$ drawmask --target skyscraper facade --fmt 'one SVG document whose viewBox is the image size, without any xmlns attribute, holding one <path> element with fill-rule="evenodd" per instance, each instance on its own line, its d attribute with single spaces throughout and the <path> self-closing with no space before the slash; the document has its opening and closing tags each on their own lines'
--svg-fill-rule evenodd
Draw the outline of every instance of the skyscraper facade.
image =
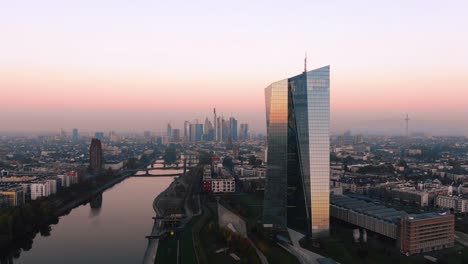
<svg viewBox="0 0 468 264">
<path fill-rule="evenodd" d="M 238 139 L 238 120 L 233 117 L 232 116 L 229 120 L 229 126 L 230 134 L 232 141 L 237 141 Z"/>
<path fill-rule="evenodd" d="M 166 130 L 167 137 L 169 141 L 172 141 L 172 127 L 170 123 L 168 123 L 167 126 L 167 132 Z"/>
<path fill-rule="evenodd" d="M 96 138 L 93 138 L 91 142 L 89 155 L 90 157 L 90 168 L 93 173 L 98 173 L 102 170 L 103 166 L 103 160 L 102 145 L 100 140 Z"/>
<path fill-rule="evenodd" d="M 78 129 L 76 128 L 75 127 L 72 131 L 72 140 L 74 141 L 78 141 L 79 137 Z"/>
<path fill-rule="evenodd" d="M 264 223 L 273 225 L 280 228 L 290 228 L 317 237 L 329 234 L 329 180 L 330 176 L 329 167 L 330 162 L 329 145 L 330 93 L 330 70 L 327 66 L 318 69 L 303 73 L 294 77 L 273 83 L 265 89 L 267 127 L 268 145 L 267 177 L 266 181 L 263 219 Z"/>
<path fill-rule="evenodd" d="M 223 126 L 224 118 L 220 116 L 217 117 L 216 126 L 216 138 L 219 142 L 223 141 Z"/>
<path fill-rule="evenodd" d="M 180 129 L 173 129 L 172 132 L 172 138 L 173 142 L 180 142 L 181 139 L 180 134 Z"/>
<path fill-rule="evenodd" d="M 190 140 L 190 123 L 189 121 L 185 121 L 184 124 L 184 140 L 185 142 L 189 142 Z"/>
<path fill-rule="evenodd" d="M 249 127 L 248 124 L 244 123 L 245 124 L 240 124 L 239 135 L 239 139 L 242 140 L 248 140 L 249 131 Z"/>
</svg>

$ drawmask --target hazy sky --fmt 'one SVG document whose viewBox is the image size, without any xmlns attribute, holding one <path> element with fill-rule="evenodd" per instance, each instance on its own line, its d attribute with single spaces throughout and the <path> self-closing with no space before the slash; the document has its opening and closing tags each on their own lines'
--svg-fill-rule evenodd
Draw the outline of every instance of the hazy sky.
<svg viewBox="0 0 468 264">
<path fill-rule="evenodd" d="M 162 130 L 167 121 L 181 128 L 183 120 L 203 119 L 212 113 L 213 106 L 226 116 L 234 115 L 242 122 L 248 122 L 259 132 L 265 131 L 264 88 L 273 82 L 302 72 L 305 49 L 308 54 L 308 69 L 331 65 L 332 132 L 340 132 L 344 130 L 403 133 L 406 112 L 411 116 L 411 130 L 468 135 L 468 1 L 242 1 L 151 1 L 85 0 L 77 1 L 18 1 L 0 1 L 0 131 L 51 130 L 78 128 L 82 130 Z"/>
</svg>

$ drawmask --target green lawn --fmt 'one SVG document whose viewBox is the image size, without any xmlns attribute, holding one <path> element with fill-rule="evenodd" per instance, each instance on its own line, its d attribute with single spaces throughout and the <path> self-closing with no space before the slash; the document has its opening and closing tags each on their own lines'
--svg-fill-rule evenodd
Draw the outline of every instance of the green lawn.
<svg viewBox="0 0 468 264">
<path fill-rule="evenodd" d="M 207 263 L 221 263 L 223 264 L 246 263 L 252 264 L 261 263 L 253 248 L 246 243 L 242 244 L 242 250 L 234 249 L 236 248 L 233 243 L 229 244 L 222 236 L 217 227 L 217 217 L 215 214 L 215 203 L 209 203 L 209 206 L 204 206 L 204 212 L 201 218 L 194 226 L 194 235 L 199 254 L 204 258 Z M 221 253 L 215 253 L 216 249 L 229 248 L 227 254 Z M 233 252 L 241 258 L 240 262 L 235 260 L 228 254 Z"/>
</svg>

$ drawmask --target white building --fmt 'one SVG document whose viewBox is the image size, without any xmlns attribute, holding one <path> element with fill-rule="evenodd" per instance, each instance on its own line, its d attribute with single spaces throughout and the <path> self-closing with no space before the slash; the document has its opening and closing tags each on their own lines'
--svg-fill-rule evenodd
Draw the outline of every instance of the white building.
<svg viewBox="0 0 468 264">
<path fill-rule="evenodd" d="M 235 180 L 232 178 L 222 178 L 220 179 L 212 179 L 211 183 L 212 191 L 213 193 L 228 192 L 235 192 Z"/>
<path fill-rule="evenodd" d="M 50 194 L 55 194 L 57 191 L 57 180 L 55 179 L 49 179 L 45 181 L 49 182 L 50 188 Z"/>
<path fill-rule="evenodd" d="M 46 197 L 50 195 L 50 183 L 47 181 L 43 181 L 45 182 L 32 183 L 31 186 L 31 200 L 35 200 L 41 197 Z"/>
<path fill-rule="evenodd" d="M 436 200 L 436 205 L 443 208 L 447 208 L 449 209 L 454 208 L 455 212 L 459 212 L 463 213 L 468 212 L 468 199 L 462 197 L 452 196 L 438 196 Z"/>
</svg>

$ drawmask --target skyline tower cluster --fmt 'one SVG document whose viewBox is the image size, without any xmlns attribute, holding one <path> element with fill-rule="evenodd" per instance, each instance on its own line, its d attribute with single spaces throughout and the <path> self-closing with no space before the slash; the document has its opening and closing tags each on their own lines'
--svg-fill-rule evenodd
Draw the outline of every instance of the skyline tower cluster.
<svg viewBox="0 0 468 264">
<path fill-rule="evenodd" d="M 170 123 L 167 124 L 166 131 L 166 135 L 168 142 L 195 142 L 204 141 L 227 142 L 244 141 L 250 138 L 249 123 L 241 123 L 239 126 L 239 121 L 234 117 L 224 118 L 223 114 L 219 117 L 214 107 L 213 112 L 213 119 L 206 117 L 203 123 L 196 119 L 192 122 L 188 121 L 184 121 L 183 129 L 173 129 Z"/>
<path fill-rule="evenodd" d="M 265 89 L 267 129 L 268 150 L 267 173 L 265 188 L 263 222 L 282 229 L 290 228 L 313 237 L 326 236 L 329 232 L 329 218 L 330 144 L 329 134 L 330 114 L 330 67 L 326 66 L 286 79 L 273 83 Z"/>
</svg>

